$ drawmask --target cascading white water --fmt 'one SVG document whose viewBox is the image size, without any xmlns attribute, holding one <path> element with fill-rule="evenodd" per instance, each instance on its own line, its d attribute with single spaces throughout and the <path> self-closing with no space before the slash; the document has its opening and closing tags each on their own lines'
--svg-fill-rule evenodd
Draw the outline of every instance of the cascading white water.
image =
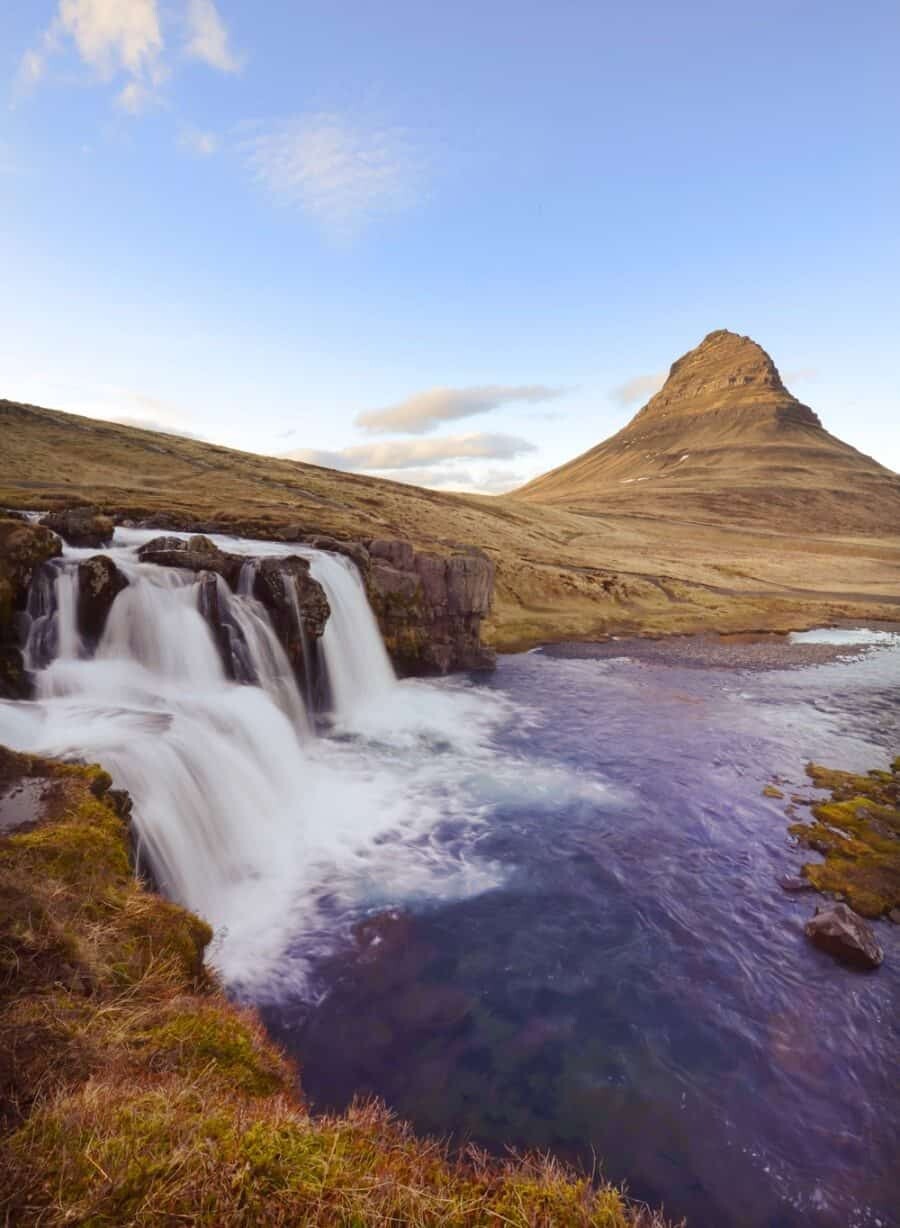
<svg viewBox="0 0 900 1228">
<path fill-rule="evenodd" d="M 222 578 L 217 576 L 217 594 L 220 613 L 224 621 L 238 629 L 237 643 L 232 637 L 232 652 L 243 664 L 239 680 L 258 684 L 286 715 L 296 729 L 304 734 L 311 733 L 311 723 L 285 651 L 273 629 L 266 610 L 252 594 L 257 564 L 249 560 L 241 568 L 237 595 L 233 595 Z M 292 594 L 294 586 L 287 586 Z"/>
<path fill-rule="evenodd" d="M 75 569 L 60 569 L 55 584 L 55 597 L 57 608 L 58 655 L 62 658 L 69 659 L 77 658 L 82 654 L 83 646 L 77 623 L 78 574 Z"/>
<path fill-rule="evenodd" d="M 324 587 L 331 610 L 321 642 L 332 698 L 334 713 L 340 723 L 358 716 L 361 705 L 376 704 L 385 699 L 396 683 L 396 678 L 358 572 L 352 560 L 340 556 L 318 552 L 309 554 L 311 575 Z"/>
<path fill-rule="evenodd" d="M 136 550 L 152 533 L 119 529 L 109 553 L 130 583 L 115 599 L 95 655 L 77 639 L 77 563 L 90 552 L 69 549 L 34 582 L 26 663 L 36 673 L 36 701 L 0 704 L 0 742 L 25 751 L 101 762 L 134 799 L 134 831 L 162 889 L 210 920 L 217 932 L 214 961 L 233 986 L 252 987 L 257 998 L 305 975 L 307 958 L 328 946 L 359 911 L 424 896 L 457 897 L 493 886 L 498 870 L 474 855 L 475 835 L 490 807 L 525 787 L 537 797 L 533 778 L 524 786 L 521 764 L 499 758 L 491 746 L 491 729 L 509 715 L 501 696 L 474 692 L 464 683 L 397 683 L 353 563 L 346 559 L 297 547 L 219 539 L 225 549 L 257 557 L 302 554 L 326 592 L 332 612 L 321 644 L 340 737 L 307 738 L 303 700 L 265 609 L 252 595 L 255 563 L 247 561 L 235 594 L 219 577 L 214 581 L 222 643 L 219 647 L 199 603 L 213 578 L 140 562 Z M 569 786 L 555 774 L 540 787 L 555 800 Z M 228 678 L 218 647 L 231 650 L 237 682 Z"/>
</svg>

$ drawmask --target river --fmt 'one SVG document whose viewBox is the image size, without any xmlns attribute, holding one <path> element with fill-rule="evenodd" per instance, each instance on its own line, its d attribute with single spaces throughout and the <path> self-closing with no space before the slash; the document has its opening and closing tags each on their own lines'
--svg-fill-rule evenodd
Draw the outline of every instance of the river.
<svg viewBox="0 0 900 1228">
<path fill-rule="evenodd" d="M 502 656 L 495 674 L 478 678 L 396 682 L 357 578 L 346 560 L 304 550 L 334 609 L 324 648 L 335 708 L 327 719 L 307 712 L 266 632 L 265 613 L 245 592 L 229 596 L 255 686 L 228 682 L 198 609 L 193 577 L 138 561 L 136 549 L 151 534 L 119 529 L 111 554 L 129 578 L 94 656 L 80 643 L 73 622 L 73 568 L 89 551 L 66 550 L 32 648 L 45 647 L 33 704 L 0 703 L 0 740 L 19 748 L 98 759 L 134 797 L 137 836 L 158 883 L 216 925 L 212 956 L 235 995 L 258 1004 L 272 1033 L 302 1061 L 304 1089 L 316 1107 L 341 1108 L 356 1094 L 378 1094 L 419 1128 L 493 1146 L 538 1146 L 588 1166 L 599 1156 L 605 1175 L 698 1228 L 889 1228 L 896 1220 L 898 1135 L 897 1052 L 900 997 L 900 926 L 877 925 L 886 963 L 874 975 L 848 971 L 811 947 L 801 933 L 817 897 L 785 894 L 776 881 L 804 861 L 787 836 L 786 801 L 761 795 L 769 782 L 812 797 L 802 770 L 809 759 L 858 770 L 882 766 L 899 751 L 900 637 L 889 632 L 848 632 L 728 645 L 718 641 L 633 642 Z M 285 547 L 216 539 L 249 555 L 285 553 Z"/>
</svg>

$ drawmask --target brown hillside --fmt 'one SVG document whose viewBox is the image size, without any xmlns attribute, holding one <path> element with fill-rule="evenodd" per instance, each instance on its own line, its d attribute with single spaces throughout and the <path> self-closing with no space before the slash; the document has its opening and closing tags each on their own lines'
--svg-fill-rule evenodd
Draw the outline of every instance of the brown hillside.
<svg viewBox="0 0 900 1228">
<path fill-rule="evenodd" d="M 495 498 L 437 492 L 0 400 L 0 506 L 33 509 L 92 503 L 113 514 L 188 528 L 217 528 L 283 540 L 318 532 L 347 538 L 400 537 L 431 550 L 474 544 L 487 550 L 497 565 L 497 588 L 486 637 L 498 648 L 526 647 L 537 642 L 621 634 L 800 627 L 842 619 L 900 618 L 900 479 L 827 434 L 812 413 L 787 394 L 772 363 L 757 345 L 733 334 L 717 333 L 674 366 L 667 387 L 614 439 L 513 495 Z"/>
<path fill-rule="evenodd" d="M 538 478 L 516 492 L 517 499 L 578 506 L 595 503 L 653 514 L 670 512 L 769 524 L 772 528 L 848 532 L 889 528 L 900 532 L 900 477 L 825 431 L 817 415 L 788 392 L 771 357 L 751 339 L 721 329 L 708 335 L 701 344 L 674 363 L 664 387 L 614 436 L 566 464 Z"/>
</svg>

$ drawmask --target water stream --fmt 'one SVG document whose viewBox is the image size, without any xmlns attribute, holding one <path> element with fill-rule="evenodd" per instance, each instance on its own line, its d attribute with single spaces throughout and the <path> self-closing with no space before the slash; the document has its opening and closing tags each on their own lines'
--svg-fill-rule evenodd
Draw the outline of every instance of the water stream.
<svg viewBox="0 0 900 1228">
<path fill-rule="evenodd" d="M 784 805 L 760 794 L 776 772 L 801 789 L 808 758 L 865 770 L 899 751 L 900 637 L 884 634 L 847 640 L 851 658 L 818 661 L 816 638 L 784 669 L 751 646 L 730 666 L 695 668 L 678 655 L 625 644 L 599 658 L 538 652 L 503 658 L 493 678 L 397 682 L 351 561 L 299 547 L 215 538 L 225 549 L 248 556 L 236 593 L 216 585 L 232 663 L 230 679 L 201 606 L 201 584 L 193 574 L 139 562 L 137 550 L 153 533 L 119 529 L 109 553 L 128 579 L 93 650 L 76 632 L 77 563 L 94 551 L 70 549 L 33 584 L 26 660 L 37 676 L 33 703 L 0 703 L 0 742 L 22 749 L 100 761 L 133 796 L 138 842 L 162 889 L 208 918 L 217 930 L 212 956 L 235 994 L 259 1003 L 271 1030 L 303 1061 L 305 1089 L 322 1106 L 342 1107 L 357 1092 L 380 1094 L 421 1128 L 496 1145 L 539 1145 L 589 1165 L 596 1150 L 609 1176 L 703 1228 L 886 1228 L 897 1223 L 899 927 L 879 924 L 886 965 L 871 977 L 843 969 L 805 944 L 801 927 L 815 903 L 780 891 L 775 878 L 801 864 L 787 838 Z M 333 610 L 320 646 L 331 704 L 327 722 L 313 719 L 263 607 L 253 596 L 254 560 L 293 552 L 307 556 Z"/>
</svg>

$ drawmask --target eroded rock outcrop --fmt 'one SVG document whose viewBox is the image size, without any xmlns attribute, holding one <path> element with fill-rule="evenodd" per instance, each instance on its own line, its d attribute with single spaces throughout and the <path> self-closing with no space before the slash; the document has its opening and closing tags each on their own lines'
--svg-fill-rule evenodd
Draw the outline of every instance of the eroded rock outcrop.
<svg viewBox="0 0 900 1228">
<path fill-rule="evenodd" d="M 112 605 L 117 595 L 128 585 L 128 581 L 113 561 L 105 555 L 97 555 L 78 563 L 78 592 L 77 617 L 79 633 L 90 643 L 96 644 L 102 635 Z"/>
<path fill-rule="evenodd" d="M 308 691 L 318 683 L 318 661 L 315 645 L 323 632 L 331 610 L 324 589 L 311 575 L 309 561 L 297 556 L 257 559 L 224 551 L 202 534 L 185 539 L 173 536 L 160 536 L 143 545 L 138 552 L 141 561 L 195 571 L 200 581 L 199 610 L 212 628 L 227 674 L 242 680 L 240 644 L 242 632 L 219 585 L 220 578 L 230 591 L 247 592 L 263 605 L 302 687 Z"/>
<path fill-rule="evenodd" d="M 485 553 L 473 548 L 447 555 L 417 550 L 408 542 L 395 540 L 373 540 L 367 544 L 371 562 L 366 577 L 368 594 L 393 662 L 402 674 L 443 674 L 453 670 L 492 669 L 496 655 L 480 643 L 481 622 L 490 610 L 494 581 L 494 565 Z"/>
<path fill-rule="evenodd" d="M 0 519 L 0 695 L 11 698 L 21 698 L 27 694 L 28 688 L 19 642 L 19 619 L 26 606 L 29 585 L 37 568 L 50 559 L 58 556 L 63 548 L 58 536 L 47 527 L 18 519 Z"/>
<path fill-rule="evenodd" d="M 331 610 L 323 588 L 311 575 L 309 560 L 294 556 L 285 559 L 271 558 L 262 560 L 255 573 L 252 592 L 268 612 L 273 626 L 298 677 L 313 689 L 318 682 L 315 643 L 323 633 Z"/>
<path fill-rule="evenodd" d="M 883 961 L 884 955 L 871 927 L 845 904 L 839 903 L 831 907 L 816 910 L 816 915 L 805 925 L 805 933 L 811 942 L 841 962 L 863 969 L 876 969 Z"/>
<path fill-rule="evenodd" d="M 186 539 L 174 536 L 163 535 L 148 542 L 137 551 L 141 561 L 158 565 L 176 567 L 196 572 L 207 571 L 221 575 L 232 589 L 236 589 L 242 566 L 246 560 L 240 556 L 223 551 L 205 535 L 195 535 Z"/>
<path fill-rule="evenodd" d="M 93 507 L 77 507 L 48 513 L 41 521 L 42 525 L 57 533 L 71 546 L 100 548 L 111 544 L 115 526 L 113 520 Z"/>
</svg>

